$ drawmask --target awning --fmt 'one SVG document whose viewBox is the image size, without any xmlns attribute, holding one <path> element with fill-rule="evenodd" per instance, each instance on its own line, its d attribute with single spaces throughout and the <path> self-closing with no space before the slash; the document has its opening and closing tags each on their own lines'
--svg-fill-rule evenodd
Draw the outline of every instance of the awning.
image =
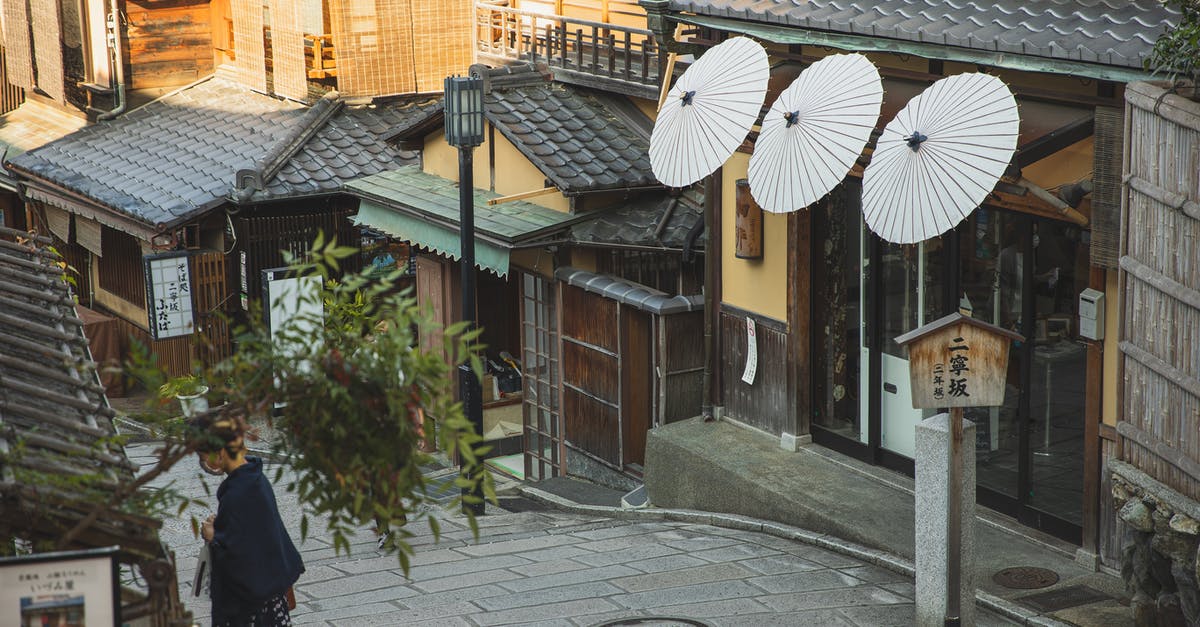
<svg viewBox="0 0 1200 627">
<path fill-rule="evenodd" d="M 356 224 L 371 227 L 389 235 L 435 251 L 454 259 L 460 259 L 459 206 L 457 182 L 423 172 L 417 165 L 401 168 L 348 182 L 345 191 L 360 198 L 359 212 L 353 219 Z M 507 276 L 510 250 L 535 246 L 563 239 L 570 225 L 587 217 L 558 211 L 523 201 L 513 201 L 488 206 L 487 201 L 500 195 L 476 189 L 474 195 L 475 259 L 477 267 Z"/>
</svg>

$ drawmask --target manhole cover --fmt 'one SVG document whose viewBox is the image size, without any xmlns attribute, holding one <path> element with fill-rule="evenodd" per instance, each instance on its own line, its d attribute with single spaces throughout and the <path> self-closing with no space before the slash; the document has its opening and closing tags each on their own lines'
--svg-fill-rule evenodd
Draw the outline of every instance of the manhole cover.
<svg viewBox="0 0 1200 627">
<path fill-rule="evenodd" d="M 1017 589 L 1036 589 L 1050 586 L 1058 582 L 1059 578 L 1058 574 L 1051 570 L 1043 568 L 1027 566 L 1006 568 L 994 574 L 992 578 L 995 583 L 1008 588 Z"/>
<path fill-rule="evenodd" d="M 620 627 L 631 626 L 644 627 L 648 626 L 661 627 L 711 627 L 709 624 L 702 621 L 690 618 L 664 617 L 630 617 L 626 618 L 616 619 L 594 625 L 593 627 Z"/>
</svg>

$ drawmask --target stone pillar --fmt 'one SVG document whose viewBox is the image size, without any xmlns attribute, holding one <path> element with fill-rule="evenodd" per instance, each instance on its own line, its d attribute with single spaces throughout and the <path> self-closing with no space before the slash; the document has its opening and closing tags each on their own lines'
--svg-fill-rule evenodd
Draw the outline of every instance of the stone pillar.
<svg viewBox="0 0 1200 627">
<path fill-rule="evenodd" d="M 949 414 L 942 413 L 920 422 L 916 428 L 915 471 L 915 550 L 916 624 L 920 627 L 943 627 L 947 595 L 948 487 L 947 483 L 950 455 L 950 431 Z M 961 504 L 961 602 L 960 617 L 962 626 L 975 626 L 975 522 L 976 469 L 975 464 L 975 446 L 976 426 L 964 418 L 963 429 Z"/>
</svg>

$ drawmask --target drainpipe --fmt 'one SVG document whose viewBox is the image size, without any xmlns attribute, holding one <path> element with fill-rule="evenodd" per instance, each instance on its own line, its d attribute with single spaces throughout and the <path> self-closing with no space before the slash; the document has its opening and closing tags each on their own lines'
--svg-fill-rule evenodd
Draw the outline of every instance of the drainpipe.
<svg viewBox="0 0 1200 627">
<path fill-rule="evenodd" d="M 124 112 L 127 104 L 126 100 L 123 55 L 119 25 L 118 9 L 115 0 L 112 0 L 106 22 L 107 40 L 110 53 L 110 61 L 113 71 L 116 93 L 116 105 L 114 109 L 96 116 L 97 121 L 103 121 L 112 119 Z"/>
<path fill-rule="evenodd" d="M 704 179 L 704 220 L 706 237 L 704 267 L 704 349 L 702 395 L 702 409 L 703 420 L 707 422 L 714 419 L 713 404 L 713 362 L 715 355 L 713 348 L 713 321 L 716 303 L 714 299 L 717 261 L 720 253 L 712 244 L 716 227 L 716 212 L 719 206 L 717 196 L 720 192 L 719 178 L 721 170 Z"/>
</svg>

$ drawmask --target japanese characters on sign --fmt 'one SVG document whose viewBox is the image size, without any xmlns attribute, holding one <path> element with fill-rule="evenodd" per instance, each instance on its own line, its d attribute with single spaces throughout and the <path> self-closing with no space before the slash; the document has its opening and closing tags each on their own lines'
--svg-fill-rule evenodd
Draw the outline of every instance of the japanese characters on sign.
<svg viewBox="0 0 1200 627">
<path fill-rule="evenodd" d="M 104 549 L 27 555 L 13 558 L 0 558 L 0 624 L 9 625 L 95 625 L 120 624 L 117 577 L 116 546 Z"/>
<path fill-rule="evenodd" d="M 192 301 L 192 287 L 187 253 L 171 253 L 145 257 L 145 268 L 150 329 L 155 339 L 162 339 L 194 333 L 194 319 Z"/>
<path fill-rule="evenodd" d="M 895 341 L 908 348 L 913 408 L 925 409 L 996 406 L 1003 403 L 1007 379 L 1007 368 L 1009 345 L 1021 336 L 984 322 L 955 313 L 898 337 Z"/>
</svg>

